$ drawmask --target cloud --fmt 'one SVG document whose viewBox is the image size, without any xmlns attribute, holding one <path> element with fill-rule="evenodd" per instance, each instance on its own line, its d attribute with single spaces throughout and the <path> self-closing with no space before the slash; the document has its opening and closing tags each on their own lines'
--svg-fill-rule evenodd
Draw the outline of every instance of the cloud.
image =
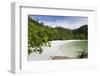
<svg viewBox="0 0 100 76">
<path fill-rule="evenodd" d="M 32 18 L 36 20 L 37 19 L 40 21 L 38 22 L 43 22 L 45 25 L 53 27 L 60 26 L 66 28 L 73 29 L 78 28 L 83 25 L 86 24 L 88 24 L 88 17 L 72 16 L 46 16 L 41 15 L 37 16 L 33 16 Z"/>
<path fill-rule="evenodd" d="M 56 20 L 55 22 L 45 21 L 44 22 L 45 25 L 53 27 L 60 26 L 66 28 L 73 29 L 78 28 L 83 25 L 86 24 L 88 24 L 88 18 L 81 18 L 77 20 L 73 20 L 73 21 L 67 19 L 66 21 L 66 19 L 62 20 Z"/>
</svg>

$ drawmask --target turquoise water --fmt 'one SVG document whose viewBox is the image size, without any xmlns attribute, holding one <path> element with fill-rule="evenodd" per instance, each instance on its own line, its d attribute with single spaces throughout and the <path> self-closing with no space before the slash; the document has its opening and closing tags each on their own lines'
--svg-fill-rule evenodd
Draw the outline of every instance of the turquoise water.
<svg viewBox="0 0 100 76">
<path fill-rule="evenodd" d="M 60 48 L 66 55 L 66 56 L 73 57 L 77 57 L 80 53 L 84 51 L 86 53 L 88 53 L 88 41 L 86 40 L 80 40 L 78 41 L 74 41 L 67 43 L 63 44 Z"/>
</svg>

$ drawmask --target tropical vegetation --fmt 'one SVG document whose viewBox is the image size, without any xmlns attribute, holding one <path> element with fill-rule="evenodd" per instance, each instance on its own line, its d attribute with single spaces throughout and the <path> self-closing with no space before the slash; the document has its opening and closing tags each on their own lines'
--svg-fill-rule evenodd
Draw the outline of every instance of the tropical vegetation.
<svg viewBox="0 0 100 76">
<path fill-rule="evenodd" d="M 41 54 L 43 51 L 43 46 L 49 46 L 50 48 L 51 44 L 50 46 L 50 41 L 57 40 L 72 40 L 76 39 L 74 40 L 79 39 L 84 39 L 82 40 L 88 39 L 88 26 L 87 24 L 83 25 L 80 27 L 76 29 L 72 29 L 66 28 L 60 26 L 56 27 L 53 27 L 45 25 L 44 24 L 43 22 L 39 22 L 39 20 L 35 20 L 31 18 L 33 17 L 28 16 L 28 54 L 32 54 L 30 53 L 35 52 Z"/>
</svg>

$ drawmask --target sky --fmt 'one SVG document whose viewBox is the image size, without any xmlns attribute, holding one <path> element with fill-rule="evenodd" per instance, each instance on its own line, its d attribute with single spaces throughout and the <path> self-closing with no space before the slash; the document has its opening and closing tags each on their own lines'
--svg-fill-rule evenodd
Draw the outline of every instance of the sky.
<svg viewBox="0 0 100 76">
<path fill-rule="evenodd" d="M 38 18 L 39 22 L 43 22 L 46 26 L 49 26 L 54 27 L 59 26 L 70 29 L 74 29 L 78 28 L 83 25 L 88 24 L 88 17 L 74 16 L 53 16 L 39 15 L 32 15 L 32 19 L 37 20 Z"/>
</svg>

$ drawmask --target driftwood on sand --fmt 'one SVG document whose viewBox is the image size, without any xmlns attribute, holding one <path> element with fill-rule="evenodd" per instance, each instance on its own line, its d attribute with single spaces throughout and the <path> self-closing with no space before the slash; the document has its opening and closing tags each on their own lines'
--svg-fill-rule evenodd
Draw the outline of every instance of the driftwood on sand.
<svg viewBox="0 0 100 76">
<path fill-rule="evenodd" d="M 75 59 L 70 57 L 64 56 L 50 56 L 52 60 L 56 60 L 67 59 Z"/>
</svg>

